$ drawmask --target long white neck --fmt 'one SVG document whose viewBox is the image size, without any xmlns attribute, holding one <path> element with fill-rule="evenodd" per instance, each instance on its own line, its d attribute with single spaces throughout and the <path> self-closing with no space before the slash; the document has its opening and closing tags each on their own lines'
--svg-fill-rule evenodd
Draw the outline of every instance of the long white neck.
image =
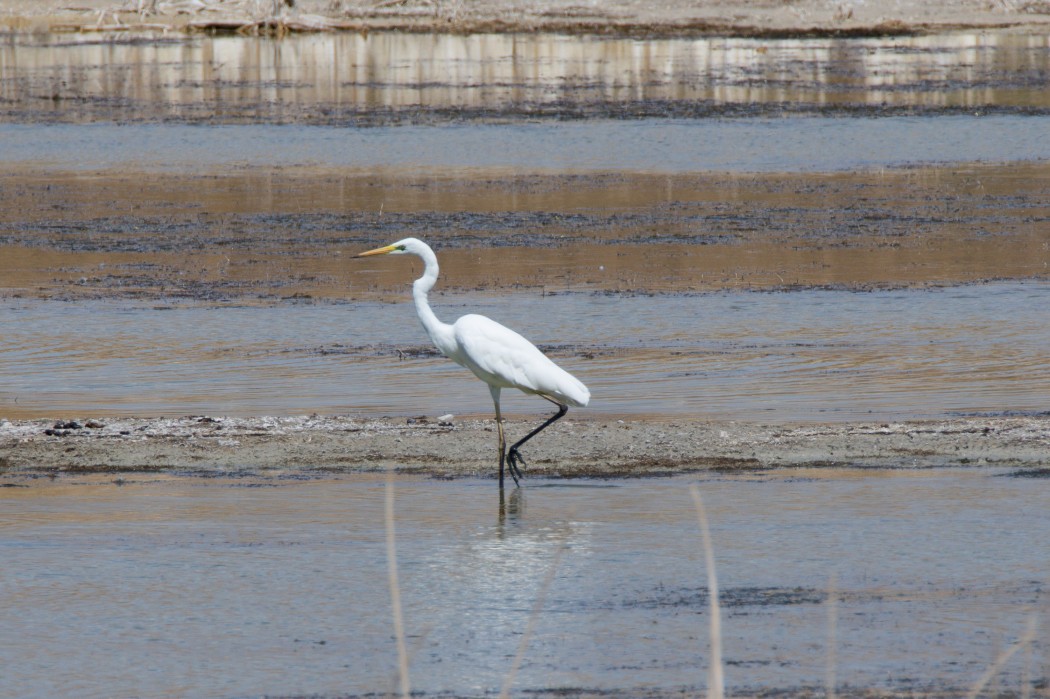
<svg viewBox="0 0 1050 699">
<path fill-rule="evenodd" d="M 455 350 L 452 327 L 438 319 L 429 304 L 427 294 L 435 286 L 438 276 L 439 268 L 436 256 L 428 246 L 415 253 L 423 260 L 425 267 L 423 275 L 413 283 L 413 296 L 418 317 L 433 342 L 446 355 Z"/>
</svg>

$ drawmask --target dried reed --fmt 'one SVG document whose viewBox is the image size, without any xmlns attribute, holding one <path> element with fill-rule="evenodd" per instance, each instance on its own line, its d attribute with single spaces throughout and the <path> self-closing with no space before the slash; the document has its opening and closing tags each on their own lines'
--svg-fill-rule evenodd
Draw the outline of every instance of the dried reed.
<svg viewBox="0 0 1050 699">
<path fill-rule="evenodd" d="M 723 664 L 719 596 L 713 549 L 708 523 L 699 488 L 695 484 L 690 486 L 690 492 L 695 505 L 701 531 L 705 557 L 710 610 L 710 636 L 711 656 L 708 674 L 708 699 L 722 699 L 725 695 Z"/>
<path fill-rule="evenodd" d="M 411 692 L 408 664 L 408 656 L 405 638 L 398 572 L 396 549 L 396 537 L 394 507 L 394 496 L 395 492 L 392 472 L 388 471 L 386 485 L 385 510 L 386 538 L 386 545 L 388 568 L 388 581 L 390 592 L 394 626 L 397 644 L 400 692 L 402 697 L 406 699 L 410 696 Z"/>
<path fill-rule="evenodd" d="M 1018 651 L 1029 646 L 1036 637 L 1038 616 L 1034 613 L 1029 619 L 1026 631 L 1017 642 L 1002 651 L 992 664 L 978 680 L 967 695 L 968 699 L 976 699 L 991 680 L 1011 658 Z"/>
</svg>

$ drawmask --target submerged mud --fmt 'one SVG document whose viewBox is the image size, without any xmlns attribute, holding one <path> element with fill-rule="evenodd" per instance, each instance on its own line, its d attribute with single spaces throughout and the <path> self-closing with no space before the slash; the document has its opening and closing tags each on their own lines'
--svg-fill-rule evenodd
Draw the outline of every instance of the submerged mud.
<svg viewBox="0 0 1050 699">
<path fill-rule="evenodd" d="M 606 293 L 687 293 L 727 289 L 886 288 L 1048 278 L 1048 165 L 1039 162 L 816 174 L 662 175 L 621 173 L 584 175 L 370 176 L 303 169 L 237 174 L 124 173 L 74 174 L 9 170 L 0 176 L 0 272 L 10 293 L 51 298 L 175 298 L 213 302 L 247 301 L 294 302 L 399 297 L 412 273 L 400 265 L 364 265 L 350 257 L 358 251 L 410 235 L 422 236 L 440 252 L 443 290 L 534 289 L 548 294 L 567 290 Z"/>
</svg>

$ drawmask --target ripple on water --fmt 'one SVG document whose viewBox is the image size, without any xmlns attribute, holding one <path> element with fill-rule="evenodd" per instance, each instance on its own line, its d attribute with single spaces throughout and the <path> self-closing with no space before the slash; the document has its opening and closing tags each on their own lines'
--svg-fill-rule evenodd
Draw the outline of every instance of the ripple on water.
<svg viewBox="0 0 1050 699">
<path fill-rule="evenodd" d="M 0 490 L 4 591 L 19 611 L 4 626 L 20 643 L 0 647 L 5 689 L 14 696 L 94 695 L 343 695 L 387 691 L 397 671 L 387 584 L 383 479 L 362 474 L 334 481 L 285 483 L 274 488 L 240 488 L 189 480 L 67 487 L 59 483 Z M 918 677 L 942 694 L 966 690 L 1022 631 L 1046 592 L 1039 576 L 1047 559 L 1048 490 L 985 471 L 841 471 L 770 475 L 760 481 L 712 477 L 701 484 L 711 526 L 719 579 L 727 684 L 734 694 L 824 686 L 828 668 L 829 599 L 835 599 L 835 677 L 842 686 L 899 693 Z M 568 686 L 669 697 L 684 687 L 703 688 L 707 664 L 708 600 L 698 526 L 686 478 L 628 481 L 611 488 L 528 487 L 511 492 L 502 517 L 492 481 L 400 479 L 396 480 L 397 552 L 414 690 L 462 696 L 499 690 L 531 618 L 533 631 L 514 687 L 544 695 Z M 1018 654 L 999 671 L 999 687 L 1018 688 L 1042 676 Z"/>
<path fill-rule="evenodd" d="M 1050 384 L 1043 369 L 1050 338 L 1042 318 L 1050 287 L 1040 284 L 994 284 L 933 290 L 905 290 L 864 293 L 825 290 L 784 293 L 728 293 L 674 296 L 530 295 L 444 297 L 436 303 L 439 315 L 455 316 L 464 304 L 522 330 L 589 385 L 594 397 L 588 413 L 686 416 L 697 419 L 800 420 L 902 419 L 977 413 L 1044 410 Z M 125 414 L 158 415 L 213 414 L 240 415 L 326 413 L 427 415 L 489 413 L 488 390 L 462 369 L 434 353 L 401 350 L 427 346 L 410 303 L 215 308 L 190 305 L 157 314 L 149 306 L 120 302 L 84 302 L 72 305 L 14 299 L 0 306 L 0 324 L 7 329 L 0 353 L 0 389 L 8 417 Z M 532 400 L 509 393 L 506 410 L 527 412 L 540 409 Z"/>
</svg>

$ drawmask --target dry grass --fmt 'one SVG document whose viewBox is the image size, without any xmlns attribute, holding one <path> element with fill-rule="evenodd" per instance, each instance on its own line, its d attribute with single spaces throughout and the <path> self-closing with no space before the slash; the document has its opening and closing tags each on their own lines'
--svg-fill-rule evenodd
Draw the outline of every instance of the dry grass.
<svg viewBox="0 0 1050 699">
<path fill-rule="evenodd" d="M 396 545 L 395 512 L 394 508 L 395 490 L 392 471 L 388 471 L 385 495 L 385 510 L 386 544 L 388 567 L 388 581 L 390 592 L 394 627 L 398 651 L 399 684 L 401 696 L 406 699 L 411 695 L 411 689 L 408 664 L 408 656 L 406 644 L 398 573 Z"/>
<path fill-rule="evenodd" d="M 715 567 L 713 546 L 705 510 L 699 489 L 695 484 L 690 486 L 690 493 L 694 502 L 701 531 L 707 574 L 708 593 L 710 609 L 710 664 L 708 672 L 708 699 L 722 699 L 725 695 L 720 612 L 717 577 Z"/>
<path fill-rule="evenodd" d="M 836 699 L 837 638 L 838 596 L 838 583 L 836 574 L 832 574 L 829 580 L 826 600 L 828 623 L 827 658 L 825 682 L 826 699 Z"/>
<path fill-rule="evenodd" d="M 976 699 L 983 691 L 987 685 L 999 672 L 1008 661 L 1021 649 L 1030 647 L 1036 636 L 1038 621 L 1038 616 L 1034 614 L 1030 617 L 1025 633 L 1019 638 L 1017 642 L 1002 651 L 992 664 L 978 680 L 967 695 L 968 699 Z"/>
</svg>

